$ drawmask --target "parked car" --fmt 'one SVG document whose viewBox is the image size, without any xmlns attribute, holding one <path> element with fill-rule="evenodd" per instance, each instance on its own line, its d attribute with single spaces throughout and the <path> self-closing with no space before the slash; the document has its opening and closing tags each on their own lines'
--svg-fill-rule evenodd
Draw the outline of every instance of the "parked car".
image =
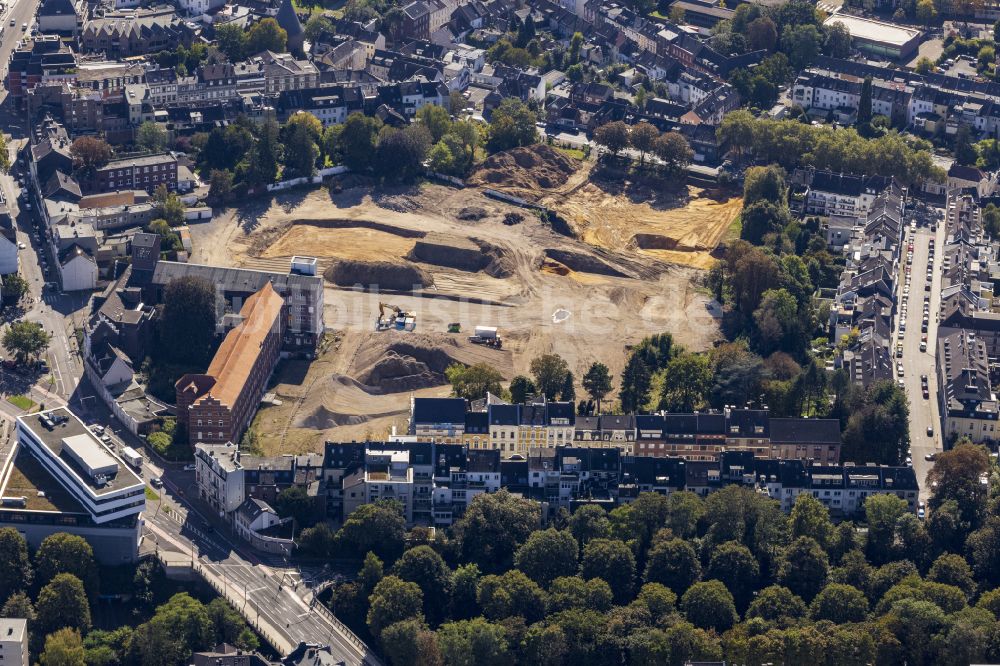
<svg viewBox="0 0 1000 666">
<path fill-rule="evenodd" d="M 161 488 L 163 485 L 163 480 L 159 477 L 154 477 L 150 479 L 150 484 L 155 488 Z"/>
</svg>

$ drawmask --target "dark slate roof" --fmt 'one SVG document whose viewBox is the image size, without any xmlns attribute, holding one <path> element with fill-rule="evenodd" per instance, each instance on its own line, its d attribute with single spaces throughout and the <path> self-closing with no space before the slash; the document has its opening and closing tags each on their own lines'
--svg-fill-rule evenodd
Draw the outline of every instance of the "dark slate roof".
<svg viewBox="0 0 1000 666">
<path fill-rule="evenodd" d="M 512 426 L 518 426 L 520 421 L 518 405 L 502 405 L 497 404 L 488 406 L 489 425 Z"/>
<path fill-rule="evenodd" d="M 468 412 L 465 416 L 465 432 L 473 434 L 480 433 L 489 433 L 489 425 L 488 414 L 485 412 Z"/>
<path fill-rule="evenodd" d="M 414 398 L 412 418 L 414 424 L 421 423 L 431 424 L 442 423 L 465 423 L 466 403 L 463 398 Z"/>
<path fill-rule="evenodd" d="M 795 443 L 799 442 L 836 444 L 840 442 L 840 423 L 838 419 L 774 418 L 770 418 L 770 438 L 773 443 Z"/>
</svg>

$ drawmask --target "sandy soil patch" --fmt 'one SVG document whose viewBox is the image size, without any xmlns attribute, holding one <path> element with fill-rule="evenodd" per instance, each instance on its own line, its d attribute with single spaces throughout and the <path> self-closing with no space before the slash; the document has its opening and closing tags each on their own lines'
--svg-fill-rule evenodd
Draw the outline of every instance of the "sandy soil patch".
<svg viewBox="0 0 1000 666">
<path fill-rule="evenodd" d="M 326 258 L 335 258 L 368 261 L 389 261 L 399 259 L 409 253 L 413 248 L 415 240 L 378 230 L 360 227 L 340 228 L 326 228 L 305 224 L 293 226 L 276 242 L 267 247 L 260 255 L 265 258 L 288 257 L 298 254 Z"/>
</svg>

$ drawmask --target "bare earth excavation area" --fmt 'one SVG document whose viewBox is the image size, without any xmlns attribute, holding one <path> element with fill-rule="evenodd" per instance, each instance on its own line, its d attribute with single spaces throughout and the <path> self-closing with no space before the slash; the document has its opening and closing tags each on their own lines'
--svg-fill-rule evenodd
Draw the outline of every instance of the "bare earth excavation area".
<svg viewBox="0 0 1000 666">
<path fill-rule="evenodd" d="M 507 378 L 527 371 L 531 358 L 552 351 L 564 356 L 578 381 L 594 359 L 606 363 L 617 376 L 622 370 L 626 347 L 653 333 L 669 331 L 679 343 L 698 350 L 711 345 L 718 328 L 694 282 L 711 261 L 709 254 L 738 214 L 741 200 L 687 188 L 687 193 L 665 195 L 610 191 L 583 165 L 544 145 L 489 158 L 465 190 L 429 184 L 388 194 L 345 181 L 337 195 L 325 189 L 281 195 L 266 208 L 236 210 L 192 228 L 195 262 L 286 271 L 293 254 L 316 256 L 327 282 L 325 321 L 330 335 L 316 362 L 291 361 L 280 366 L 274 390 L 280 404 L 261 409 L 256 426 L 267 453 L 315 450 L 326 439 L 384 438 L 394 426 L 404 430 L 411 395 L 448 395 L 444 371 L 452 362 L 491 364 Z M 483 196 L 483 186 L 528 197 L 558 211 L 578 238 L 557 233 L 534 213 Z M 380 302 L 416 314 L 415 331 L 375 331 Z M 467 341 L 475 325 L 498 326 L 504 343 L 501 351 Z M 447 333 L 451 323 L 461 324 L 461 333 Z"/>
</svg>

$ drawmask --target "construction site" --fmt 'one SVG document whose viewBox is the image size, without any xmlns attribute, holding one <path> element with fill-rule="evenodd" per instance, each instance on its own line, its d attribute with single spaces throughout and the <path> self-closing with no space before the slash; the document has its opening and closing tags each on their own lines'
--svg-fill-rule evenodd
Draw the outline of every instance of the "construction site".
<svg viewBox="0 0 1000 666">
<path fill-rule="evenodd" d="M 378 438 L 406 428 L 410 396 L 446 396 L 450 390 L 444 372 L 451 363 L 488 363 L 507 379 L 527 372 L 532 357 L 553 351 L 565 358 L 578 381 L 593 361 L 601 361 L 619 376 L 628 346 L 653 333 L 670 332 L 680 345 L 704 350 L 718 338 L 718 324 L 699 278 L 713 260 L 711 253 L 738 218 L 741 202 L 738 197 L 688 186 L 667 194 L 613 188 L 592 174 L 594 162 L 580 162 L 544 145 L 497 154 L 479 166 L 465 189 L 427 183 L 406 189 L 373 191 L 369 183 L 349 176 L 327 188 L 292 192 L 215 217 L 212 222 L 193 226 L 194 262 L 286 271 L 292 255 L 316 256 L 327 284 L 325 322 L 329 334 L 316 360 L 283 362 L 274 378 L 274 403 L 261 409 L 254 427 L 267 454 L 315 450 L 324 440 Z M 516 196 L 555 212 L 565 225 L 558 229 L 531 209 L 495 199 L 493 192 Z"/>
</svg>

